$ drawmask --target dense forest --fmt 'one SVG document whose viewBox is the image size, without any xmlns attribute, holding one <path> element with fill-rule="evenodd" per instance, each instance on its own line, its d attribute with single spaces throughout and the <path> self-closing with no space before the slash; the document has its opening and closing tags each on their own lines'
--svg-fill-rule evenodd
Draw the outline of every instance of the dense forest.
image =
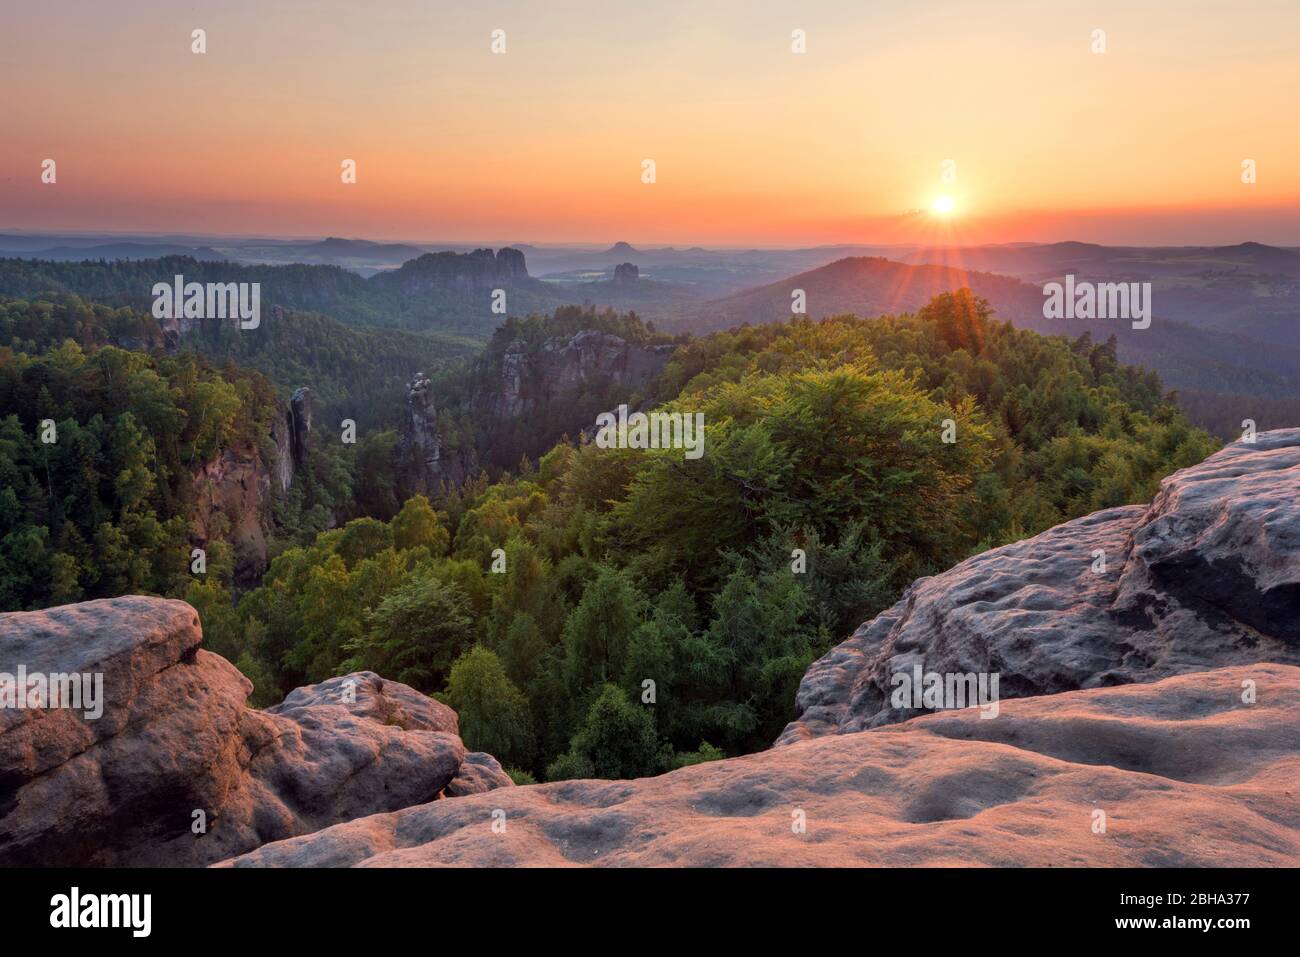
<svg viewBox="0 0 1300 957">
<path fill-rule="evenodd" d="M 270 427 L 267 418 L 274 408 L 269 386 L 260 375 L 217 369 L 192 354 L 164 358 L 91 342 L 84 346 L 72 339 L 23 352 L 14 333 L 32 320 L 34 311 L 25 303 L 0 304 L 0 404 L 0 607 L 8 610 L 137 592 L 177 594 L 188 578 L 188 506 L 193 497 L 193 468 L 226 447 L 257 444 Z M 99 314 L 109 321 L 135 322 L 132 316 L 100 309 Z"/>
<path fill-rule="evenodd" d="M 705 413 L 708 454 L 686 461 L 679 450 L 634 451 L 566 441 L 495 483 L 481 478 L 438 499 L 410 498 L 389 522 L 362 517 L 277 556 L 259 587 L 231 602 L 209 581 L 202 608 L 211 646 L 238 661 L 258 685 L 259 702 L 272 702 L 294 685 L 365 667 L 445 697 L 460 713 L 466 741 L 536 778 L 637 775 L 767 745 L 789 718 L 795 688 L 810 660 L 896 598 L 907 583 L 984 548 L 1023 537 L 1076 514 L 1149 497 L 1164 474 L 1200 460 L 1216 446 L 1163 397 L 1155 376 L 1116 365 L 1113 344 L 1049 339 L 990 320 L 979 300 L 950 294 L 913 316 L 792 322 L 716 334 L 681 347 L 653 388 L 662 409 Z M 955 426 L 956 442 L 943 441 L 945 420 Z"/>
<path fill-rule="evenodd" d="M 271 424 L 286 411 L 282 392 L 260 372 L 189 349 L 166 351 L 157 321 L 130 308 L 89 304 L 70 296 L 55 303 L 0 299 L 0 610 L 12 610 L 129 593 L 180 594 L 190 580 L 191 520 L 198 493 L 196 472 L 230 449 L 271 471 L 277 459 Z M 393 430 L 364 429 L 355 447 L 327 441 L 313 444 L 287 492 L 264 502 L 262 520 L 272 535 L 271 552 L 312 539 L 317 533 L 357 514 L 393 514 L 399 506 L 391 478 Z M 379 347 L 367 354 L 335 353 L 343 382 L 386 382 L 374 365 L 387 359 Z M 229 580 L 234 568 L 229 545 L 218 526 L 216 541 L 206 542 L 208 574 Z M 388 395 L 374 394 L 378 420 L 391 421 L 400 405 L 396 385 Z M 293 369 L 304 353 L 267 351 L 275 372 Z M 308 368 L 311 383 L 331 381 L 317 361 Z M 330 356 L 328 337 L 306 347 Z"/>
<path fill-rule="evenodd" d="M 187 512 L 193 468 L 225 448 L 264 445 L 277 404 L 272 383 L 234 348 L 219 362 L 193 351 L 129 350 L 112 343 L 152 343 L 151 321 L 131 310 L 73 301 L 0 305 L 0 474 L 0 599 L 7 610 L 134 591 L 183 597 L 201 611 L 207 647 L 233 660 L 255 683 L 254 703 L 271 704 L 294 686 L 365 668 L 443 698 L 457 710 L 468 746 L 498 755 L 520 780 L 634 776 L 765 747 L 790 717 L 795 688 L 810 661 L 899 596 L 912 579 L 1090 510 L 1147 499 L 1165 474 L 1203 459 L 1218 443 L 1186 421 L 1153 374 L 1117 364 L 1114 342 L 1044 337 L 991 319 L 984 301 L 961 293 L 941 295 L 914 315 L 790 321 L 668 342 L 634 317 L 575 310 L 508 323 L 479 360 L 479 370 L 498 361 L 506 343 L 562 335 L 592 324 L 636 343 L 676 346 L 665 368 L 636 398 L 661 410 L 704 414 L 707 453 L 691 461 L 678 449 L 603 449 L 579 437 L 588 420 L 562 427 L 563 407 L 549 408 L 544 429 L 572 436 L 514 466 L 432 495 L 406 496 L 393 478 L 395 433 L 371 428 L 354 449 L 321 442 L 302 478 L 267 505 L 274 536 L 269 568 L 253 588 L 239 588 L 220 540 L 202 576 L 190 573 Z M 442 376 L 448 402 L 461 388 L 463 427 L 478 437 L 468 366 Z M 42 423 L 57 425 L 57 442 L 42 443 Z M 587 396 L 583 417 L 611 395 Z"/>
<path fill-rule="evenodd" d="M 231 359 L 242 368 L 264 372 L 284 398 L 302 384 L 313 388 L 321 416 L 335 422 L 347 416 L 365 427 L 393 427 L 399 423 L 401 387 L 417 372 L 433 374 L 458 360 L 473 357 L 482 346 L 479 341 L 442 332 L 421 332 L 349 326 L 316 313 L 278 310 L 271 314 L 269 306 L 255 333 L 244 332 L 229 322 L 201 321 L 175 345 L 201 353 L 219 365 Z M 109 345 L 154 352 L 173 344 L 146 305 L 109 306 L 66 292 L 31 301 L 10 300 L 0 321 L 0 342 L 20 351 L 39 351 L 69 339 L 89 348 Z M 48 264 L 68 270 L 78 286 L 94 286 L 97 269 L 86 269 L 86 264 Z M 0 260 L 0 271 L 19 260 Z M 139 264 L 112 262 L 111 267 Z"/>
</svg>

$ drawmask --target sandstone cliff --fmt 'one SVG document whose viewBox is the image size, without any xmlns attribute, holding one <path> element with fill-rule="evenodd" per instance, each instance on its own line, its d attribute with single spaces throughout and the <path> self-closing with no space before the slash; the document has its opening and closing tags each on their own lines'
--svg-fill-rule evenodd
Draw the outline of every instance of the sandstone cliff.
<svg viewBox="0 0 1300 957">
<path fill-rule="evenodd" d="M 229 541 L 234 553 L 234 579 L 241 583 L 256 581 L 268 564 L 266 504 L 272 488 L 272 468 L 254 447 L 228 448 L 215 458 L 203 464 L 194 475 L 195 502 L 191 517 L 191 528 L 194 539 L 204 548 L 213 539 Z"/>
<path fill-rule="evenodd" d="M 385 284 L 391 285 L 408 295 L 419 295 L 441 290 L 469 291 L 490 289 L 494 286 L 530 279 L 523 252 L 508 246 L 495 251 L 486 248 L 463 254 L 452 252 L 427 253 L 405 263 L 399 268 L 378 278 Z"/>
<path fill-rule="evenodd" d="M 258 580 L 268 565 L 269 502 L 275 488 L 281 494 L 288 491 L 299 469 L 303 467 L 310 448 L 314 398 L 311 388 L 298 388 L 273 419 L 267 449 L 249 445 L 225 449 L 222 454 L 196 468 L 193 480 L 195 497 L 191 520 L 191 531 L 197 544 L 204 546 L 213 539 L 222 539 L 231 543 L 235 560 L 234 579 L 237 584 L 250 585 Z"/>
<path fill-rule="evenodd" d="M 589 329 L 531 346 L 521 340 L 510 341 L 499 355 L 488 354 L 476 365 L 472 378 L 476 388 L 465 407 L 452 410 L 452 419 L 475 422 L 486 433 L 523 432 L 542 452 L 564 434 L 576 435 L 591 425 L 609 397 L 625 397 L 644 386 L 663 369 L 676 346 L 668 345 L 639 346 L 613 334 Z M 430 379 L 420 372 L 407 386 L 403 427 L 398 457 L 404 468 L 403 487 L 407 494 L 435 492 L 440 484 L 458 485 L 488 462 L 480 459 L 475 446 L 490 446 L 492 442 L 451 441 L 443 424 L 447 410 L 438 409 Z M 512 449 L 513 456 L 493 464 L 510 467 L 517 464 L 520 449 Z M 546 427 L 558 424 L 559 430 L 548 434 Z"/>
<path fill-rule="evenodd" d="M 402 470 L 401 485 L 404 496 L 416 494 L 435 494 L 441 486 L 457 486 L 477 470 L 477 457 L 473 448 L 451 450 L 446 448 L 450 443 L 444 434 L 434 393 L 429 378 L 419 372 L 406 387 L 403 424 L 396 458 Z"/>
<path fill-rule="evenodd" d="M 570 337 L 549 339 L 532 351 L 522 342 L 512 342 L 505 351 L 491 399 L 492 410 L 499 419 L 530 414 L 540 406 L 565 395 L 610 384 L 628 392 L 641 387 L 661 370 L 676 347 L 671 345 L 638 346 L 616 335 L 593 330 L 583 330 Z"/>
</svg>

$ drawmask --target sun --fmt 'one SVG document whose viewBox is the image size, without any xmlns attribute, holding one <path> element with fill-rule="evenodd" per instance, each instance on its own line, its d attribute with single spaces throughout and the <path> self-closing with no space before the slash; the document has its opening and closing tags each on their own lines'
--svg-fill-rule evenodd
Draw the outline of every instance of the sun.
<svg viewBox="0 0 1300 957">
<path fill-rule="evenodd" d="M 933 201 L 931 205 L 932 212 L 940 216 L 946 217 L 952 215 L 955 209 L 955 201 L 950 195 L 938 195 Z"/>
</svg>

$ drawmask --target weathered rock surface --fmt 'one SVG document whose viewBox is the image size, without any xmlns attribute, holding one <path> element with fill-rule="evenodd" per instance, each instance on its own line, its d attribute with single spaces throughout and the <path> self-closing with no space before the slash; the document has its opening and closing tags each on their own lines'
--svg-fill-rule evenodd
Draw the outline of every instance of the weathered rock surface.
<svg viewBox="0 0 1300 957">
<path fill-rule="evenodd" d="M 224 866 L 506 866 L 510 865 L 891 866 L 1255 866 L 1300 865 L 1300 668 L 1265 664 L 1202 672 L 1158 681 L 1004 702 L 998 719 L 985 720 L 977 708 L 931 715 L 857 734 L 820 737 L 758 754 L 685 768 L 661 777 L 628 781 L 577 781 L 504 789 L 373 816 L 262 847 Z M 1257 697 L 1252 705 L 1242 700 L 1247 682 Z"/>
<path fill-rule="evenodd" d="M 252 685 L 227 661 L 200 649 L 201 633 L 196 611 L 180 601 L 129 597 L 0 616 L 0 672 L 103 673 L 103 715 L 96 720 L 69 709 L 0 709 L 0 865 L 204 865 L 275 840 L 309 832 L 341 821 L 433 800 L 458 777 L 465 754 L 452 710 L 407 687 L 365 671 L 296 690 L 277 706 L 260 712 L 244 705 Z M 476 763 L 465 777 L 481 776 L 485 770 Z M 206 833 L 192 833 L 198 820 L 206 824 Z"/>
<path fill-rule="evenodd" d="M 457 797 L 481 793 L 503 787 L 515 787 L 514 783 L 494 756 L 481 752 L 471 752 L 466 754 L 455 779 L 447 785 L 443 793 L 445 797 Z"/>
<path fill-rule="evenodd" d="M 811 665 L 795 699 L 798 719 L 785 728 L 778 745 L 824 734 L 853 732 L 915 716 L 920 710 L 892 707 L 893 675 L 915 669 L 941 674 L 999 674 L 1001 699 L 1145 681 L 1227 665 L 1266 661 L 1300 664 L 1300 429 L 1259 434 L 1255 443 L 1232 443 L 1200 464 L 1166 478 L 1151 505 L 1110 509 L 1055 527 L 1039 536 L 978 555 L 939 575 L 914 582 L 901 600 Z"/>
</svg>

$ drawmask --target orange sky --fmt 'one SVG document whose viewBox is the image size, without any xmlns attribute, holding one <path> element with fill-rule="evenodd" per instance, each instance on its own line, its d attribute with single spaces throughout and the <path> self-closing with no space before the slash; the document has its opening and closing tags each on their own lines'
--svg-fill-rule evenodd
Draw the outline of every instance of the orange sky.
<svg viewBox="0 0 1300 957">
<path fill-rule="evenodd" d="M 957 241 L 1300 242 L 1300 2 L 1075 3 L 705 2 L 600 3 L 266 2 L 227 0 L 214 12 L 197 3 L 46 1 L 6 14 L 0 45 L 5 137 L 0 150 L 0 230 L 98 229 L 472 241 L 800 244 L 933 241 L 942 224 Z M 954 197 L 959 215 L 940 225 L 927 209 L 940 192 Z M 208 53 L 191 53 L 190 31 L 207 29 Z M 358 183 L 339 182 L 344 157 L 358 162 Z M 40 183 L 40 163 L 57 160 L 58 183 Z M 791 54 L 791 30 L 807 31 L 807 54 Z M 489 52 L 493 28 L 506 30 L 506 54 Z M 1258 183 L 1241 183 L 1241 161 L 1258 163 Z M 1106 30 L 1107 53 L 1090 52 L 1094 28 Z M 657 163 L 657 183 L 641 183 L 641 161 Z M 939 181 L 945 159 L 956 161 L 956 184 Z"/>
</svg>

